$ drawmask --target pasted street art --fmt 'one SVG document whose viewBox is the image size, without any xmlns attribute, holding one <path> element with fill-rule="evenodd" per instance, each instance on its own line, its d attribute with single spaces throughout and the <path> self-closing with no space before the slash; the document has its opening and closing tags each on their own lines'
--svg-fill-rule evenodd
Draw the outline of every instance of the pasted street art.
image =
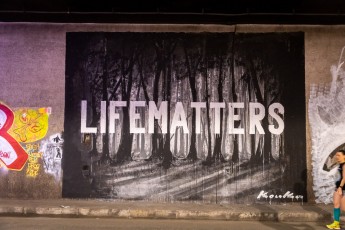
<svg viewBox="0 0 345 230">
<path fill-rule="evenodd" d="M 119 199 L 134 199 L 158 201 L 171 201 L 198 200 L 206 202 L 248 203 L 272 200 L 289 201 L 306 199 L 305 112 L 304 55 L 304 33 L 237 34 L 233 33 L 66 33 L 66 93 L 63 170 L 63 197 L 91 197 Z"/>
<path fill-rule="evenodd" d="M 334 188 L 337 175 L 336 162 L 334 158 L 336 152 L 340 149 L 345 149 L 345 110 L 344 106 L 345 96 L 345 85 L 344 56 L 344 47 L 341 51 L 339 61 L 330 67 L 330 84 L 312 85 L 311 88 L 308 111 L 312 137 L 312 155 L 313 177 L 313 188 L 317 203 L 332 203 Z"/>
<path fill-rule="evenodd" d="M 44 140 L 41 142 L 40 151 L 44 153 L 42 157 L 43 159 L 43 165 L 45 172 L 54 176 L 57 181 L 60 181 L 62 176 L 61 173 L 61 163 L 63 151 L 63 139 L 61 135 L 62 134 L 57 133 Z"/>
</svg>

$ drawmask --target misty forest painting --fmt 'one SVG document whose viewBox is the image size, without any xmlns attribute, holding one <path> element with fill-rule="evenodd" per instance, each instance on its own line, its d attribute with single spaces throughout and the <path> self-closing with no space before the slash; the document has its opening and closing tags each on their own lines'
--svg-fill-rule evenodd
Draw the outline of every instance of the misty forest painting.
<svg viewBox="0 0 345 230">
<path fill-rule="evenodd" d="M 65 114 L 63 170 L 63 197 L 81 197 L 161 201 L 193 201 L 233 203 L 245 203 L 264 202 L 271 200 L 286 202 L 296 199 L 306 199 L 306 181 L 304 39 L 304 33 L 193 33 L 77 32 L 66 33 L 66 69 Z"/>
</svg>

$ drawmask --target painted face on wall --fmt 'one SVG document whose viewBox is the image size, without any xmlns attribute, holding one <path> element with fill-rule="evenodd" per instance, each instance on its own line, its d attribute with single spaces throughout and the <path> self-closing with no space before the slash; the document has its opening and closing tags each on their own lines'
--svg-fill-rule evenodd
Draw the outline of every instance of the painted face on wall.
<svg viewBox="0 0 345 230">
<path fill-rule="evenodd" d="M 337 152 L 335 157 L 336 157 L 337 162 L 340 163 L 341 163 L 345 162 L 345 155 L 341 152 Z"/>
<path fill-rule="evenodd" d="M 325 84 L 313 85 L 311 87 L 308 110 L 310 124 L 311 130 L 312 150 L 311 154 L 312 158 L 313 174 L 313 188 L 316 199 L 316 203 L 332 203 L 334 190 L 333 187 L 328 185 L 327 182 L 337 180 L 337 163 L 345 161 L 345 157 L 341 156 L 339 151 L 345 147 L 345 128 L 345 109 L 342 105 L 345 98 L 345 89 L 343 83 L 343 79 L 345 79 L 344 62 L 344 57 L 345 45 L 340 52 L 339 62 L 331 65 L 329 83 Z"/>
</svg>

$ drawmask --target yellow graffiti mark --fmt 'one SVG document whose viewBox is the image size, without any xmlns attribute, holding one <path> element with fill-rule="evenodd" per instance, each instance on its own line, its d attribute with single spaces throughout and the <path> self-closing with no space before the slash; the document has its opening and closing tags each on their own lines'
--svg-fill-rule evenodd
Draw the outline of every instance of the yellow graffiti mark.
<svg viewBox="0 0 345 230">
<path fill-rule="evenodd" d="M 9 132 L 10 136 L 11 135 L 19 142 L 25 143 L 32 142 L 42 139 L 46 134 L 48 130 L 48 119 L 49 115 L 48 112 L 49 108 L 43 108 L 35 109 L 26 108 L 22 109 L 14 110 L 14 115 L 15 115 L 13 124 Z"/>
<path fill-rule="evenodd" d="M 34 152 L 29 154 L 28 164 L 26 172 L 26 175 L 30 177 L 36 177 L 38 174 L 40 168 L 40 164 L 38 163 L 38 159 L 42 157 L 42 153 L 40 152 Z"/>
<path fill-rule="evenodd" d="M 28 153 L 35 151 L 39 151 L 38 150 L 40 146 L 40 145 L 36 143 L 37 144 L 27 144 L 26 143 L 25 148 Z"/>
<path fill-rule="evenodd" d="M 28 163 L 28 167 L 26 172 L 27 176 L 31 177 L 35 177 L 37 176 L 39 171 L 40 165 L 36 163 Z"/>
</svg>

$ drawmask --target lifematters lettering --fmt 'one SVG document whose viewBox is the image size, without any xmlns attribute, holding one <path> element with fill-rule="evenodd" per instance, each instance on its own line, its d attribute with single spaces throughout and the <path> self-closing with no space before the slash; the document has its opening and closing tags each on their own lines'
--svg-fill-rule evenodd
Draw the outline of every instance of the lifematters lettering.
<svg viewBox="0 0 345 230">
<path fill-rule="evenodd" d="M 168 101 L 162 101 L 158 107 L 154 101 L 144 102 L 146 101 L 130 101 L 128 111 L 129 113 L 130 133 L 154 133 L 154 124 L 155 119 L 160 120 L 161 133 L 166 134 L 168 131 Z M 265 130 L 262 126 L 262 120 L 269 115 L 271 121 L 268 125 L 268 130 L 271 134 L 280 135 L 284 130 L 284 108 L 282 104 L 278 103 L 274 103 L 269 106 L 267 113 L 265 106 L 256 102 L 250 102 L 248 106 L 249 112 L 249 134 L 265 134 Z M 128 106 L 126 101 L 110 101 L 108 105 L 106 101 L 101 101 L 99 131 L 97 127 L 87 127 L 87 117 L 88 111 L 87 106 L 88 102 L 85 100 L 81 100 L 81 133 L 106 133 L 107 124 L 109 133 L 115 133 L 115 121 L 120 120 L 120 113 L 119 109 L 124 108 Z M 221 110 L 227 109 L 228 118 L 227 134 L 245 134 L 246 127 L 235 126 L 235 123 L 241 121 L 242 117 L 240 111 L 245 109 L 245 104 L 241 102 L 232 103 L 218 102 L 210 102 L 209 107 L 211 111 L 213 119 L 213 129 L 215 134 L 220 134 L 220 128 Z M 200 134 L 202 129 L 201 125 L 202 116 L 202 112 L 206 110 L 207 106 L 206 102 L 191 102 L 188 108 L 181 102 L 176 102 L 170 123 L 170 133 L 175 133 L 177 128 L 181 128 L 184 134 L 188 134 L 189 130 L 187 120 L 191 110 L 195 110 L 195 133 Z M 189 113 L 186 113 L 185 108 L 187 108 Z M 143 125 L 143 121 L 148 123 Z M 146 117 L 140 117 L 144 115 Z M 141 125 L 143 127 L 137 127 Z"/>
</svg>

